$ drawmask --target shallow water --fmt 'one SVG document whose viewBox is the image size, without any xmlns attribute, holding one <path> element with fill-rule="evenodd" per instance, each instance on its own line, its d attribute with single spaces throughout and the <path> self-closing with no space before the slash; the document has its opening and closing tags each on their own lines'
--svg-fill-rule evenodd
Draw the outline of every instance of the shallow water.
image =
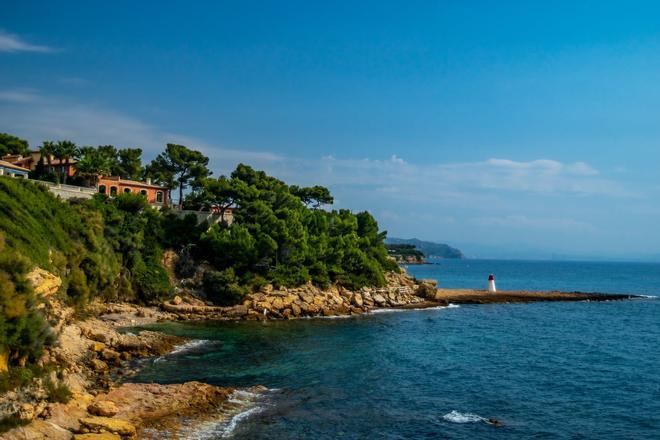
<svg viewBox="0 0 660 440">
<path fill-rule="evenodd" d="M 660 299 L 644 299 L 619 302 L 597 302 L 471 305 L 450 308 L 382 313 L 344 319 L 306 319 L 288 322 L 172 323 L 158 325 L 163 331 L 206 341 L 147 364 L 133 380 L 167 383 L 198 380 L 226 386 L 266 385 L 272 390 L 252 411 L 205 438 L 270 439 L 295 438 L 331 439 L 336 438 L 434 439 L 513 438 L 619 438 L 660 439 Z M 656 266 L 632 271 L 647 271 L 645 279 L 654 280 Z M 652 287 L 639 284 L 634 287 L 636 293 L 651 293 Z M 498 428 L 485 422 L 492 417 L 505 424 Z M 606 291 L 629 292 L 622 283 Z M 569 290 L 607 290 L 576 287 Z"/>
</svg>

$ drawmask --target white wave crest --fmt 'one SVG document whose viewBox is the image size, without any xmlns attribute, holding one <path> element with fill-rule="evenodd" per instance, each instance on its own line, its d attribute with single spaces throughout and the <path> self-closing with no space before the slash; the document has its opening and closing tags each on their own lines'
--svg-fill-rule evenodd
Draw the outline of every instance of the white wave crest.
<svg viewBox="0 0 660 440">
<path fill-rule="evenodd" d="M 244 411 L 236 414 L 222 430 L 221 436 L 226 438 L 231 436 L 238 425 L 244 420 L 255 414 L 260 412 L 264 409 L 260 406 L 256 406 Z"/>
<path fill-rule="evenodd" d="M 483 422 L 487 422 L 487 419 L 475 414 L 469 413 L 462 413 L 453 409 L 452 411 L 444 415 L 443 419 L 450 422 L 455 423 L 463 424 L 464 423 Z"/>
<path fill-rule="evenodd" d="M 200 340 L 195 340 L 179 345 L 175 346 L 174 349 L 167 355 L 173 355 L 182 353 L 202 346 L 207 344 L 212 341 L 202 339 Z"/>
<path fill-rule="evenodd" d="M 234 404 L 222 414 L 219 420 L 211 421 L 200 424 L 189 430 L 184 430 L 181 434 L 183 439 L 192 440 L 207 440 L 231 437 L 238 426 L 248 418 L 263 411 L 265 407 L 256 403 L 260 400 L 261 394 L 245 390 L 236 390 L 228 397 L 228 403 Z"/>
</svg>

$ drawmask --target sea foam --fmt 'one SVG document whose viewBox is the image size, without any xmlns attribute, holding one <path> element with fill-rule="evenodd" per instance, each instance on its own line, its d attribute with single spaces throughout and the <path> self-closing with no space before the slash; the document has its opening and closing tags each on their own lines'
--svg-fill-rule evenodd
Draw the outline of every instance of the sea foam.
<svg viewBox="0 0 660 440">
<path fill-rule="evenodd" d="M 485 418 L 475 414 L 469 413 L 462 413 L 453 409 L 452 411 L 444 415 L 443 419 L 450 422 L 455 423 L 464 424 L 462 423 L 484 422 L 488 421 Z"/>
<path fill-rule="evenodd" d="M 266 407 L 259 404 L 261 400 L 262 394 L 251 392 L 247 390 L 235 390 L 229 397 L 227 403 L 232 404 L 220 414 L 218 419 L 202 423 L 190 429 L 184 429 L 181 433 L 183 438 L 190 440 L 206 440 L 231 437 L 238 426 L 248 418 L 263 411 Z"/>
</svg>

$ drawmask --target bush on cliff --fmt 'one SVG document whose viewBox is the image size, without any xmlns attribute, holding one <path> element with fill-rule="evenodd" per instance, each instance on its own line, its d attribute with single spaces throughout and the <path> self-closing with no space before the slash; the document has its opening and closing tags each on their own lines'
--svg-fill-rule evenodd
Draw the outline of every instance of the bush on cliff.
<svg viewBox="0 0 660 440">
<path fill-rule="evenodd" d="M 237 208 L 233 224 L 218 223 L 201 235 L 198 256 L 206 259 L 220 272 L 230 269 L 241 285 L 251 287 L 268 282 L 281 286 L 296 286 L 310 281 L 321 286 L 336 282 L 353 289 L 368 285 L 381 285 L 385 283 L 384 270 L 399 270 L 389 258 L 384 243 L 386 232 L 379 232 L 376 220 L 367 212 L 354 214 L 347 210 L 329 211 L 319 209 L 322 204 L 332 202 L 332 195 L 323 187 L 303 188 L 292 186 L 245 165 L 239 165 L 229 178 L 222 176 L 217 180 L 209 179 L 188 198 L 188 207 L 208 206 L 225 207 L 230 203 Z M 223 282 L 222 277 L 215 277 L 215 286 Z M 233 282 L 225 281 L 225 289 Z"/>
<path fill-rule="evenodd" d="M 83 306 L 90 298 L 97 297 L 112 299 L 130 299 L 147 302 L 161 298 L 169 293 L 171 289 L 167 276 L 160 262 L 162 251 L 163 216 L 149 207 L 143 197 L 127 194 L 111 199 L 99 196 L 92 200 L 64 202 L 56 198 L 43 186 L 25 180 L 0 177 L 0 231 L 4 232 L 8 248 L 27 259 L 30 267 L 39 266 L 60 276 L 63 281 L 62 291 L 66 300 L 72 304 Z"/>
<path fill-rule="evenodd" d="M 44 345 L 52 343 L 53 338 L 49 328 L 42 315 L 36 308 L 36 303 L 32 289 L 25 277 L 30 267 L 29 261 L 12 250 L 6 249 L 2 235 L 0 235 L 0 358 L 12 365 L 18 365 L 22 366 L 37 359 L 40 355 Z M 8 365 L 1 365 L 2 370 Z"/>
<path fill-rule="evenodd" d="M 204 273 L 203 280 L 203 287 L 208 299 L 216 304 L 226 306 L 238 303 L 247 292 L 247 288 L 241 287 L 232 267 L 221 271 L 208 271 Z"/>
</svg>

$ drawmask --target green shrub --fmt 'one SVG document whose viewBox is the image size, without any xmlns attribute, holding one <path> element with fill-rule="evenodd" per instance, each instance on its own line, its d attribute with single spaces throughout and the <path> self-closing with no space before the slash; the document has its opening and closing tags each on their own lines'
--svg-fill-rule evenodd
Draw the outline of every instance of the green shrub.
<svg viewBox="0 0 660 440">
<path fill-rule="evenodd" d="M 46 379 L 45 383 L 46 389 L 48 396 L 48 400 L 53 403 L 68 403 L 72 396 L 72 392 L 71 391 L 66 384 L 60 382 L 56 384 L 51 381 L 50 379 Z"/>
<path fill-rule="evenodd" d="M 211 301 L 216 304 L 224 306 L 233 305 L 239 303 L 243 296 L 247 293 L 245 288 L 240 286 L 233 269 L 230 268 L 222 271 L 208 271 L 204 273 L 203 280 L 203 287 L 207 297 Z"/>
</svg>

